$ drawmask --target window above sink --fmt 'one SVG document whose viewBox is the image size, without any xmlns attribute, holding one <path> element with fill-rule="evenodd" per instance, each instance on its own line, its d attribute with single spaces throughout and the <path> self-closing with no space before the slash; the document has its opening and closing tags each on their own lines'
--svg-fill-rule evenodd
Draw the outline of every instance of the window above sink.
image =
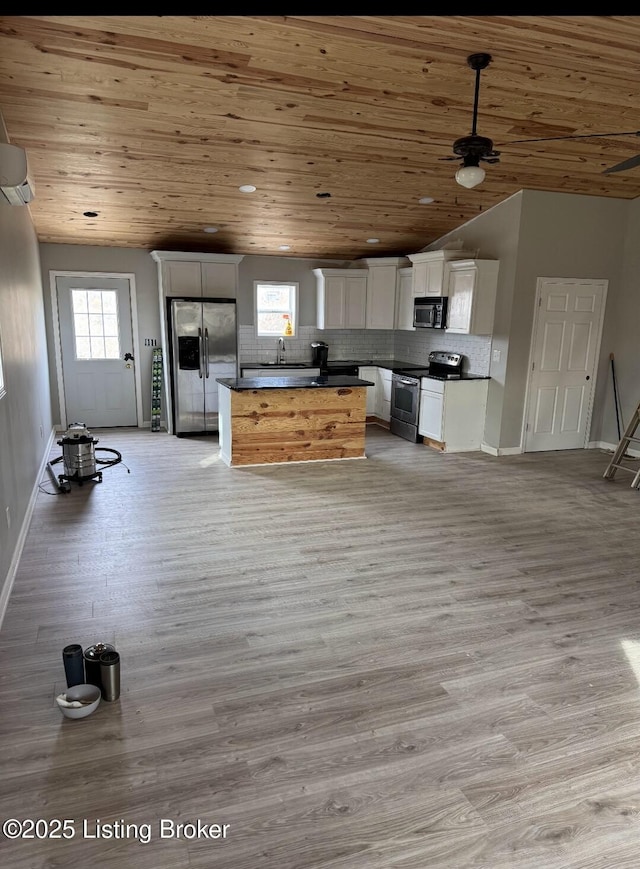
<svg viewBox="0 0 640 869">
<path fill-rule="evenodd" d="M 298 282 L 254 281 L 255 317 L 256 337 L 295 337 L 297 330 L 297 310 Z"/>
</svg>

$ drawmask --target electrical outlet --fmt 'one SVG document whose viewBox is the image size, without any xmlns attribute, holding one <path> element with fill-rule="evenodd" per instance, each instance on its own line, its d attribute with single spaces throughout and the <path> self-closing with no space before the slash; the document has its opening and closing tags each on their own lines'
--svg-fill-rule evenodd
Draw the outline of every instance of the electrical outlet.
<svg viewBox="0 0 640 869">
<path fill-rule="evenodd" d="M 11 520 L 10 509 L 7 505 L 6 510 L 6 520 L 7 528 L 10 529 L 11 525 Z"/>
<path fill-rule="evenodd" d="M 492 360 L 495 362 L 500 362 L 501 358 L 501 350 L 499 349 L 493 349 L 492 354 Z"/>
</svg>

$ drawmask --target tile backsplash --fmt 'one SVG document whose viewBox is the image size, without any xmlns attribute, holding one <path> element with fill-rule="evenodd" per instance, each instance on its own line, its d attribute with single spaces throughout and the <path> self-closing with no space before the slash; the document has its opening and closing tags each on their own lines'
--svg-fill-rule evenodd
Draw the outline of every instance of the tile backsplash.
<svg viewBox="0 0 640 869">
<path fill-rule="evenodd" d="M 428 354 L 433 350 L 449 351 L 463 354 L 463 371 L 488 376 L 490 367 L 491 337 L 471 335 L 449 334 L 444 330 L 434 330 L 424 329 L 414 331 L 395 331 L 391 333 L 395 337 L 394 344 L 394 357 L 402 361 L 413 362 L 420 364 L 428 364 Z"/>
<path fill-rule="evenodd" d="M 321 330 L 311 326 L 302 326 L 297 337 L 285 338 L 285 360 L 291 362 L 311 362 L 311 341 L 325 341 L 329 346 L 329 360 L 388 360 L 393 359 L 418 365 L 427 365 L 430 350 L 445 350 L 462 353 L 465 357 L 463 366 L 464 370 L 483 375 L 489 374 L 491 342 L 490 336 L 447 335 L 446 331 L 424 330 L 415 331 L 354 329 L 350 330 Z M 243 365 L 276 360 L 277 338 L 256 338 L 254 326 L 239 326 L 239 361 Z"/>
</svg>

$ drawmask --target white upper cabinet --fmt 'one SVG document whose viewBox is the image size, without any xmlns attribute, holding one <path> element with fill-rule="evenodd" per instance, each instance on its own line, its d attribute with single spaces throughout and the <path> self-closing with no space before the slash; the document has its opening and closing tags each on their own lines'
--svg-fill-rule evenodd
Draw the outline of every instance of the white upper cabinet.
<svg viewBox="0 0 640 869">
<path fill-rule="evenodd" d="M 414 297 L 438 296 L 447 296 L 447 266 L 450 261 L 461 259 L 468 259 L 473 256 L 473 252 L 447 249 L 408 255 L 408 259 L 412 262 L 412 292 Z"/>
<path fill-rule="evenodd" d="M 238 265 L 244 256 L 216 254 L 164 251 L 152 251 L 151 256 L 158 262 L 161 293 L 162 297 L 187 297 L 236 298 L 238 285 Z"/>
<path fill-rule="evenodd" d="M 396 291 L 399 267 L 405 265 L 407 261 L 405 257 L 387 257 L 385 258 L 367 258 L 360 261 L 366 264 L 368 271 L 367 290 L 366 329 L 394 329 L 396 316 Z"/>
<path fill-rule="evenodd" d="M 395 329 L 415 331 L 413 323 L 414 298 L 413 291 L 413 275 L 411 266 L 398 269 L 397 277 L 396 298 Z"/>
<path fill-rule="evenodd" d="M 366 328 L 367 281 L 367 269 L 344 269 L 318 268 L 313 270 L 317 283 L 317 327 L 323 329 L 339 329 Z"/>
<path fill-rule="evenodd" d="M 474 260 L 455 261 L 448 264 L 448 310 L 446 331 L 459 334 L 492 335 L 496 297 L 499 260 Z"/>
<path fill-rule="evenodd" d="M 167 297 L 181 296 L 202 297 L 202 285 L 201 262 L 175 261 L 165 261 L 162 265 L 164 290 Z"/>
</svg>

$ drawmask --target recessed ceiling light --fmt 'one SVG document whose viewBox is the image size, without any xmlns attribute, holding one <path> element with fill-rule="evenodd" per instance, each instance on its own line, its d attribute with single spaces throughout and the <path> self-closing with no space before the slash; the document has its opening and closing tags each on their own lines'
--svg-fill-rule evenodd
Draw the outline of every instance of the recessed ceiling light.
<svg viewBox="0 0 640 869">
<path fill-rule="evenodd" d="M 206 226 L 208 227 L 204 227 L 203 231 L 206 233 L 211 233 L 211 234 L 219 232 L 217 227 L 210 226 Z"/>
<path fill-rule="evenodd" d="M 280 245 L 279 248 L 281 250 L 288 250 L 290 249 L 290 245 L 286 244 L 282 244 L 284 245 Z"/>
<path fill-rule="evenodd" d="M 418 200 L 420 204 L 429 204 L 434 202 L 434 198 L 429 196 L 426 196 L 422 197 Z"/>
<path fill-rule="evenodd" d="M 366 240 L 368 244 L 375 244 L 379 243 L 380 239 L 376 238 L 370 238 Z"/>
<path fill-rule="evenodd" d="M 245 184 L 247 185 L 241 185 L 239 188 L 240 191 L 244 193 L 252 193 L 256 191 L 256 186 L 249 184 Z"/>
</svg>

